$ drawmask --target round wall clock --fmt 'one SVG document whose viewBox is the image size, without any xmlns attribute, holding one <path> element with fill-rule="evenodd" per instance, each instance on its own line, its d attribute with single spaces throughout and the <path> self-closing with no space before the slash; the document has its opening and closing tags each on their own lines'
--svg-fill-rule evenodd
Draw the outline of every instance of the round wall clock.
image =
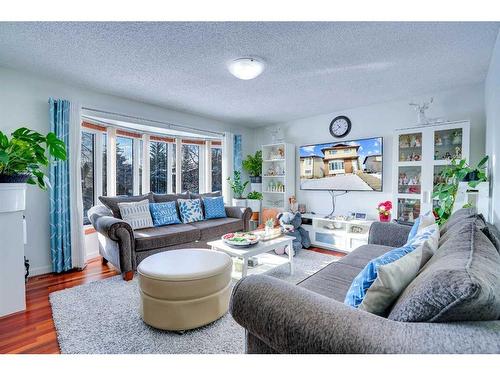
<svg viewBox="0 0 500 375">
<path fill-rule="evenodd" d="M 351 128 L 351 122 L 349 118 L 345 116 L 338 116 L 332 120 L 329 127 L 330 132 L 332 136 L 338 138 L 342 138 L 346 136 L 350 132 Z"/>
</svg>

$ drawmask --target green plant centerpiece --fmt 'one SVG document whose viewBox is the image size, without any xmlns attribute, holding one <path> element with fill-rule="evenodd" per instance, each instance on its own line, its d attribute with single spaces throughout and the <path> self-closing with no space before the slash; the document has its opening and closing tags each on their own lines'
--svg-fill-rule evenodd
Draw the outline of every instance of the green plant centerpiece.
<svg viewBox="0 0 500 375">
<path fill-rule="evenodd" d="M 263 194 L 260 192 L 256 191 L 252 191 L 247 195 L 247 199 L 250 200 L 259 200 L 259 201 L 263 200 Z"/>
<path fill-rule="evenodd" d="M 243 194 L 249 182 L 249 181 L 242 182 L 241 176 L 241 172 L 239 171 L 234 171 L 234 176 L 232 180 L 229 176 L 227 180 L 230 186 L 233 191 L 235 200 L 236 199 L 245 199 Z"/>
<path fill-rule="evenodd" d="M 247 155 L 246 159 L 242 161 L 242 166 L 248 173 L 250 177 L 250 181 L 253 183 L 261 183 L 262 179 L 261 175 L 262 173 L 262 165 L 263 161 L 262 156 L 262 151 L 258 150 L 260 151 L 256 151 L 254 155 Z"/>
<path fill-rule="evenodd" d="M 447 221 L 452 212 L 458 190 L 459 182 L 467 182 L 471 188 L 476 188 L 482 182 L 487 182 L 486 165 L 489 157 L 485 156 L 476 167 L 472 167 L 467 163 L 465 159 L 453 159 L 450 164 L 444 168 L 440 174 L 442 181 L 435 186 L 432 197 L 438 200 L 438 206 L 434 209 L 434 213 L 437 219 L 437 224 L 442 225 Z"/>
<path fill-rule="evenodd" d="M 0 131 L 0 183 L 25 183 L 36 185 L 45 190 L 47 186 L 46 168 L 49 163 L 50 156 L 55 160 L 66 160 L 66 154 L 65 143 L 58 138 L 52 131 L 45 136 L 35 131 L 23 127 L 12 132 L 10 138 Z"/>
</svg>

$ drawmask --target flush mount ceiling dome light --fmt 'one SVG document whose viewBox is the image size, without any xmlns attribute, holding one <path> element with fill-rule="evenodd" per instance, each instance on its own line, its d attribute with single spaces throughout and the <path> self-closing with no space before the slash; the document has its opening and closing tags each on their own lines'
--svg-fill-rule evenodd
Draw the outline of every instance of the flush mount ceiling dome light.
<svg viewBox="0 0 500 375">
<path fill-rule="evenodd" d="M 264 62 L 260 61 L 255 58 L 239 58 L 229 63 L 228 68 L 231 74 L 240 79 L 245 80 L 250 80 L 255 78 L 263 72 L 264 68 Z"/>
</svg>

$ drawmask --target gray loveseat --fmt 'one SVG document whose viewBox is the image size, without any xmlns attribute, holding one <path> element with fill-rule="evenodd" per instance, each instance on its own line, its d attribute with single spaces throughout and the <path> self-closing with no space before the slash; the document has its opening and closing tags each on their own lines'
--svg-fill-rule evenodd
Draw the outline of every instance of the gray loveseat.
<svg viewBox="0 0 500 375">
<path fill-rule="evenodd" d="M 91 208 L 88 212 L 89 220 L 98 233 L 99 245 L 99 251 L 105 263 L 109 262 L 120 271 L 125 280 L 130 280 L 139 263 L 148 256 L 156 253 L 175 249 L 207 247 L 207 242 L 218 238 L 224 234 L 230 232 L 248 230 L 251 210 L 247 208 L 225 206 L 227 218 L 212 219 L 186 224 L 175 224 L 157 227 L 133 230 L 130 225 L 121 219 L 118 207 L 118 202 L 129 202 L 147 199 L 151 202 L 159 202 L 174 201 L 180 198 L 200 198 L 200 195 L 191 193 L 179 194 L 156 194 L 150 193 L 141 196 L 123 197 L 102 197 L 98 198 L 106 205 L 98 205 Z"/>
<path fill-rule="evenodd" d="M 233 290 L 230 309 L 235 320 L 246 329 L 246 353 L 500 353 L 500 256 L 492 227 L 486 225 L 481 217 L 463 209 L 454 214 L 441 230 L 441 237 L 438 250 L 403 293 L 384 318 L 346 305 L 342 302 L 353 279 L 371 259 L 405 243 L 410 227 L 391 223 L 374 223 L 370 231 L 369 244 L 360 247 L 338 261 L 331 264 L 304 280 L 296 286 L 271 277 L 262 275 L 250 276 L 239 281 Z M 474 321 L 464 321 L 468 313 L 479 318 Z M 417 322 L 417 315 L 432 314 Z M 482 283 L 482 288 L 474 288 L 475 283 Z M 400 321 L 403 315 L 408 321 Z M 442 308 L 443 302 L 448 307 Z"/>
</svg>

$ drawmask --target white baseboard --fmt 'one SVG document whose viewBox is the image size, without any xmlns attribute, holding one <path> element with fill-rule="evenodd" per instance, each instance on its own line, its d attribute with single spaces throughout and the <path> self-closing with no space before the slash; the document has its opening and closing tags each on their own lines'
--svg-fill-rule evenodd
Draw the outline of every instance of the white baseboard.
<svg viewBox="0 0 500 375">
<path fill-rule="evenodd" d="M 29 273 L 29 277 L 34 276 L 50 273 L 52 273 L 52 265 L 44 265 L 46 266 L 34 267 L 30 267 Z"/>
<path fill-rule="evenodd" d="M 97 257 L 100 256 L 99 250 L 97 248 L 97 251 L 87 252 L 86 253 L 86 262 L 89 261 L 89 260 Z"/>
</svg>

